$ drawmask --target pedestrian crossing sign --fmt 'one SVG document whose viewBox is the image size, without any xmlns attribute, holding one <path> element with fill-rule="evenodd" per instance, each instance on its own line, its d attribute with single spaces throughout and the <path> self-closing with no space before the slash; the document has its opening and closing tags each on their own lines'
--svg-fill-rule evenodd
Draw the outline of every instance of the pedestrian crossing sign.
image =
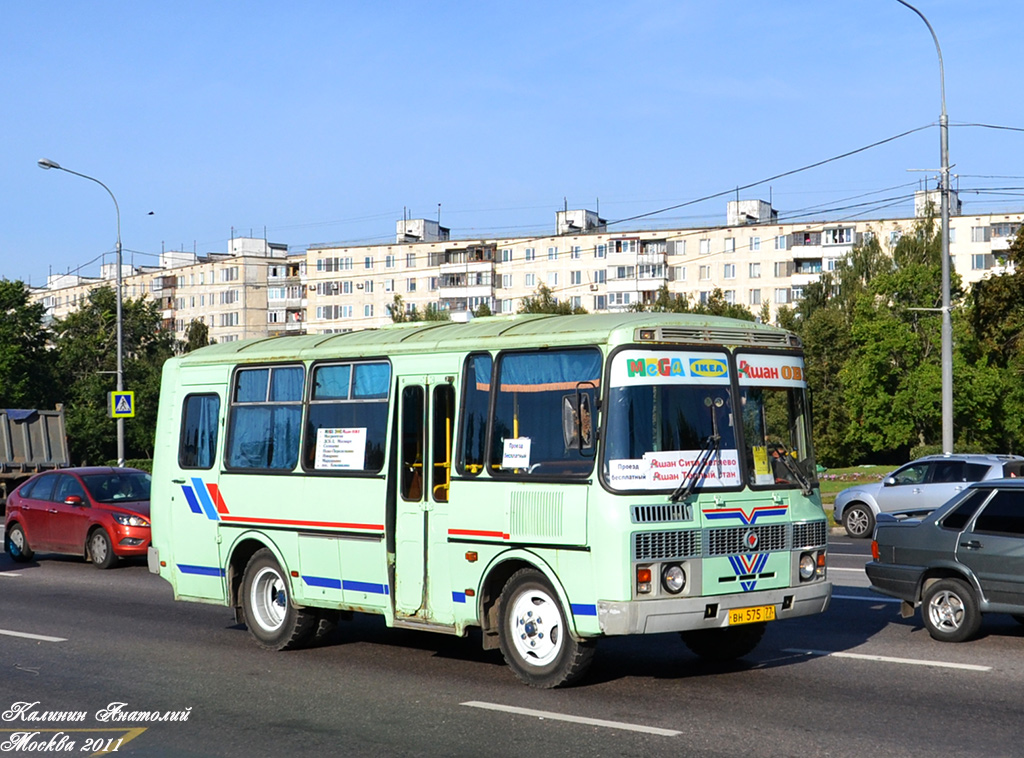
<svg viewBox="0 0 1024 758">
<path fill-rule="evenodd" d="M 134 391 L 121 391 L 119 392 L 110 392 L 108 396 L 109 404 L 108 415 L 112 418 L 133 418 L 135 414 Z"/>
</svg>

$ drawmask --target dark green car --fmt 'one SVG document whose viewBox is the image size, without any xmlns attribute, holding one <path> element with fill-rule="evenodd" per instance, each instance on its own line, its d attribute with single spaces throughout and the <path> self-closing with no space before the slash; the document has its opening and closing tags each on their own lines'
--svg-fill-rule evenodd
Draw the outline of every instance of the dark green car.
<svg viewBox="0 0 1024 758">
<path fill-rule="evenodd" d="M 903 600 L 902 615 L 909 618 L 920 605 L 924 624 L 934 639 L 952 642 L 964 641 L 977 633 L 984 613 L 1008 613 L 1024 625 L 1024 479 L 1001 479 L 975 483 L 923 519 L 901 521 L 889 514 L 879 514 L 872 546 L 873 560 L 864 567 L 874 590 Z"/>
</svg>

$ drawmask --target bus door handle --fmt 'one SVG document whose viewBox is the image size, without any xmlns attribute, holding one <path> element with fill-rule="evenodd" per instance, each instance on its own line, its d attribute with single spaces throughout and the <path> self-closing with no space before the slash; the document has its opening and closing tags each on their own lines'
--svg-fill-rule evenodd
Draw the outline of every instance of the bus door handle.
<svg viewBox="0 0 1024 758">
<path fill-rule="evenodd" d="M 960 546 L 966 548 L 970 550 L 976 550 L 982 548 L 983 546 L 981 542 L 977 540 L 969 540 L 960 543 Z"/>
<path fill-rule="evenodd" d="M 174 479 L 173 478 L 172 483 L 177 484 L 183 484 L 185 483 L 185 479 Z"/>
</svg>

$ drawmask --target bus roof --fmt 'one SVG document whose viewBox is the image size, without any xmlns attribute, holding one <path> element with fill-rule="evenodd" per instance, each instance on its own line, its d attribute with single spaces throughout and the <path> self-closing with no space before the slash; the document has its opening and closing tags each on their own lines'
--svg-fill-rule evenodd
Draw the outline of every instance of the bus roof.
<svg viewBox="0 0 1024 758">
<path fill-rule="evenodd" d="M 656 329 L 652 344 L 664 341 L 716 345 L 753 345 L 765 347 L 794 347 L 800 344 L 796 336 L 780 328 L 736 319 L 698 314 L 628 312 L 624 313 L 575 315 L 522 314 L 476 318 L 466 322 L 441 321 L 392 324 L 383 327 L 342 333 L 268 337 L 214 344 L 181 356 L 178 360 L 187 364 L 209 364 L 269 361 L 300 358 L 312 360 L 340 356 L 377 356 L 398 353 L 414 353 L 596 344 L 617 345 L 636 341 L 637 329 Z"/>
</svg>

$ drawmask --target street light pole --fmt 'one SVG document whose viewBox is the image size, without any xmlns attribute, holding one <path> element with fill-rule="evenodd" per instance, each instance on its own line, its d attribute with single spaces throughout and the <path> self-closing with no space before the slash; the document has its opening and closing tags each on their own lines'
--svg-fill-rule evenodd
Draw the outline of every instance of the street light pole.
<svg viewBox="0 0 1024 758">
<path fill-rule="evenodd" d="M 948 144 L 948 121 L 946 109 L 943 60 L 937 36 L 925 16 L 916 8 L 904 0 L 896 1 L 916 13 L 926 25 L 933 39 L 938 56 L 940 80 L 941 106 L 940 123 L 941 195 L 941 265 L 942 290 L 941 367 L 942 446 L 944 453 L 952 453 L 954 440 L 953 421 L 953 374 L 950 290 L 950 259 L 949 254 L 950 170 Z"/>
<path fill-rule="evenodd" d="M 116 389 L 119 394 L 123 391 L 123 328 L 122 305 L 122 255 L 121 232 L 119 206 L 113 193 L 105 184 L 93 177 L 60 166 L 57 162 L 43 158 L 36 163 L 43 169 L 56 169 L 97 183 L 110 195 L 115 207 L 117 226 L 116 256 Z M 116 421 L 117 427 L 117 458 L 118 466 L 125 466 L 124 421 L 123 417 L 118 417 Z"/>
</svg>

